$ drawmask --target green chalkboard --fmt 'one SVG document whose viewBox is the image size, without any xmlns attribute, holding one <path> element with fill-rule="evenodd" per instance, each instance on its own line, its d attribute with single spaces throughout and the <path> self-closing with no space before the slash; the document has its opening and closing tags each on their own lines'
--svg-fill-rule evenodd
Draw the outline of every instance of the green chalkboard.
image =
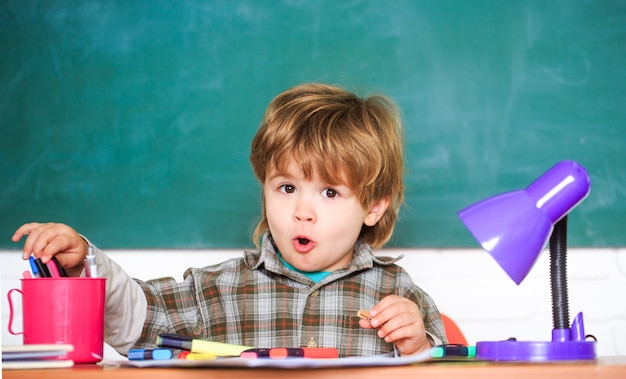
<svg viewBox="0 0 626 379">
<path fill-rule="evenodd" d="M 349 1 L 189 0 L 158 2 L 150 0 L 4 1 L 0 7 L 0 248 L 19 248 L 9 240 L 16 226 L 28 221 L 58 221 L 70 224 L 104 248 L 236 248 L 252 246 L 251 233 L 260 212 L 260 190 L 248 163 L 249 145 L 268 102 L 281 91 L 298 83 L 316 81 L 338 84 L 363 95 L 378 91 L 393 97 L 401 107 L 406 128 L 407 198 L 391 247 L 476 247 L 475 243 L 456 216 L 458 210 L 485 197 L 526 186 L 561 159 L 573 159 L 584 165 L 592 177 L 591 195 L 571 213 L 569 240 L 572 246 L 626 246 L 626 1 L 465 0 Z"/>
</svg>

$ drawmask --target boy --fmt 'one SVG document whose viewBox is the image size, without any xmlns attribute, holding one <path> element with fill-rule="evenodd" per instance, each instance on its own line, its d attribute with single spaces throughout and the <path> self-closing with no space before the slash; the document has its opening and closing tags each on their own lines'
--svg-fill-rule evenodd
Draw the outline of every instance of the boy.
<svg viewBox="0 0 626 379">
<path fill-rule="evenodd" d="M 319 84 L 304 84 L 281 93 L 269 104 L 262 123 L 252 143 L 250 160 L 256 176 L 262 185 L 263 203 L 262 217 L 253 235 L 257 250 L 246 251 L 243 258 L 228 260 L 220 264 L 186 271 L 182 283 L 166 278 L 144 282 L 132 279 L 116 264 L 95 247 L 99 276 L 107 278 L 105 341 L 125 355 L 132 347 L 152 348 L 159 333 L 180 333 L 196 338 L 257 347 L 299 347 L 303 346 L 336 347 L 342 357 L 372 355 L 398 351 L 403 355 L 416 353 L 446 341 L 440 316 L 432 299 L 412 282 L 408 274 L 391 259 L 373 256 L 372 249 L 383 245 L 391 236 L 403 196 L 402 125 L 395 103 L 382 96 L 359 97 L 338 87 Z M 81 276 L 89 242 L 67 225 L 30 223 L 21 226 L 11 239 L 16 242 L 26 234 L 23 259 L 33 255 L 45 263 L 55 254 L 70 275 Z M 357 312 L 369 309 L 370 319 L 358 319 Z"/>
</svg>

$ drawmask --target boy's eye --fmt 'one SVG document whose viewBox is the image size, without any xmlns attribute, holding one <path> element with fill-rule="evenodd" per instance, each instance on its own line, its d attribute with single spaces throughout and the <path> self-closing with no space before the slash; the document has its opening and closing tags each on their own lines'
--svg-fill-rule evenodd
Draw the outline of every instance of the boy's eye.
<svg viewBox="0 0 626 379">
<path fill-rule="evenodd" d="M 335 190 L 331 188 L 328 188 L 323 191 L 323 195 L 326 197 L 330 198 L 334 198 L 338 196 L 339 196 L 338 192 Z"/>
<path fill-rule="evenodd" d="M 287 193 L 291 193 L 295 192 L 295 188 L 293 185 L 287 184 L 285 184 L 279 187 L 279 188 L 282 192 Z"/>
</svg>

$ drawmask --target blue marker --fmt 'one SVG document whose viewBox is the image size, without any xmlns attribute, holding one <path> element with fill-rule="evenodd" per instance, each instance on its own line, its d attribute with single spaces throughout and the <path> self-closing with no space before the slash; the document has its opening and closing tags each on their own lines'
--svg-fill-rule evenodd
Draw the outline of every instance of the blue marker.
<svg viewBox="0 0 626 379">
<path fill-rule="evenodd" d="M 131 349 L 128 354 L 128 360 L 167 360 L 172 358 L 172 350 L 163 348 L 159 348 L 157 349 Z"/>
<path fill-rule="evenodd" d="M 32 255 L 29 257 L 29 261 L 31 268 L 31 272 L 32 270 L 33 277 L 37 278 L 40 277 L 38 268 L 34 257 Z"/>
</svg>

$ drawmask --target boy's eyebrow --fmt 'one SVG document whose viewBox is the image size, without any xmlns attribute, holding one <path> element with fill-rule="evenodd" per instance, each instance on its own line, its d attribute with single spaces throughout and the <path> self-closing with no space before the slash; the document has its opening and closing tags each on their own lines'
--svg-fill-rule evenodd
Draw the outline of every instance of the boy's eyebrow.
<svg viewBox="0 0 626 379">
<path fill-rule="evenodd" d="M 272 179 L 278 177 L 293 178 L 294 176 L 286 172 L 273 171 L 268 175 L 266 176 L 270 179 Z"/>
<path fill-rule="evenodd" d="M 295 180 L 300 178 L 300 175 L 295 175 L 287 171 L 280 170 L 274 168 L 268 171 L 268 175 L 266 176 L 266 180 L 274 180 L 278 178 L 289 180 Z M 325 184 L 331 187 L 341 187 L 339 186 L 345 187 L 352 191 L 352 189 L 348 183 L 342 180 L 336 182 L 332 181 L 328 181 L 323 179 L 322 180 Z M 303 178 L 307 180 L 311 180 L 314 178 Z M 320 179 L 318 175 L 319 180 Z"/>
</svg>

